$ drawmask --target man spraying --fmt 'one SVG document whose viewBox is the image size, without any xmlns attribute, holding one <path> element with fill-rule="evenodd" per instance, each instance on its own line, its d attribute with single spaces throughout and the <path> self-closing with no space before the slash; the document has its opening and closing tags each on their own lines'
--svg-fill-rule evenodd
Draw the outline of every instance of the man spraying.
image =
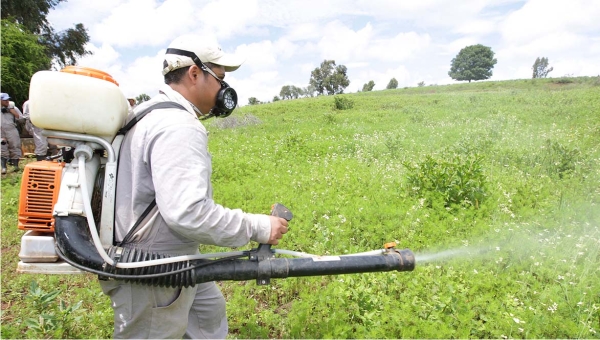
<svg viewBox="0 0 600 340">
<path fill-rule="evenodd" d="M 232 55 L 225 54 L 215 41 L 196 36 L 183 36 L 174 40 L 167 49 L 162 71 L 166 85 L 162 86 L 158 95 L 148 102 L 138 105 L 129 119 L 158 103 L 167 103 L 174 107 L 151 110 L 130 129 L 122 143 L 118 175 L 115 218 L 115 241 L 120 242 L 122 247 L 134 247 L 146 251 L 177 255 L 198 254 L 200 244 L 224 246 L 241 246 L 251 241 L 276 245 L 287 231 L 287 220 L 274 216 L 246 213 L 238 209 L 228 209 L 213 201 L 211 181 L 211 157 L 207 150 L 208 134 L 200 119 L 229 115 L 237 104 L 237 94 L 224 80 L 226 74 L 239 68 L 242 61 Z M 225 338 L 228 331 L 224 297 L 213 281 L 186 288 L 168 288 L 148 286 L 120 281 L 100 281 L 104 293 L 111 298 L 114 311 L 114 338 Z"/>
</svg>

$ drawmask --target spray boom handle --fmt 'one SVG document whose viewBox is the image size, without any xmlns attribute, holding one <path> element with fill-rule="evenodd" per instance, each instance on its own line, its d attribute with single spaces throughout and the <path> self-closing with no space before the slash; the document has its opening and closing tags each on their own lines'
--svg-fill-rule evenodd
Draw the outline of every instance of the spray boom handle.
<svg viewBox="0 0 600 340">
<path fill-rule="evenodd" d="M 283 205 L 279 203 L 274 203 L 271 208 L 271 215 L 279 217 L 289 221 L 293 218 L 293 215 L 289 209 Z M 273 253 L 270 244 L 260 244 L 254 256 L 254 259 L 260 262 L 272 257 L 273 257 Z M 270 277 L 262 275 L 261 276 L 260 265 L 259 263 L 259 273 L 258 277 L 256 281 L 258 285 L 266 285 L 270 283 Z M 251 260 L 253 257 L 251 254 Z"/>
<path fill-rule="evenodd" d="M 271 215 L 283 218 L 289 222 L 293 217 L 293 215 L 289 209 L 283 205 L 279 203 L 276 203 L 272 205 L 271 210 Z"/>
</svg>

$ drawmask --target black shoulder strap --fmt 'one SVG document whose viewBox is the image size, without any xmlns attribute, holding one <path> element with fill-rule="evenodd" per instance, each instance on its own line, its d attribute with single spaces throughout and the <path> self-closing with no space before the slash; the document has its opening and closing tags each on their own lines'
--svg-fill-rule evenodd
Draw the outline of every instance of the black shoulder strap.
<svg viewBox="0 0 600 340">
<path fill-rule="evenodd" d="M 156 109 L 176 108 L 184 110 L 186 109 L 183 106 L 174 102 L 169 101 L 165 102 L 160 102 L 152 105 L 136 114 L 133 119 L 117 132 L 117 135 L 124 135 L 136 124 L 150 112 Z M 139 229 L 142 221 L 143 221 L 156 205 L 156 199 L 154 199 L 140 216 L 136 222 L 123 239 L 115 245 L 120 246 L 128 242 Z"/>
<path fill-rule="evenodd" d="M 186 109 L 183 106 L 177 103 L 169 101 L 164 102 L 160 102 L 152 105 L 138 113 L 133 117 L 133 119 L 117 132 L 117 135 L 124 135 L 136 124 L 150 112 L 156 109 L 176 108 L 184 110 Z"/>
</svg>

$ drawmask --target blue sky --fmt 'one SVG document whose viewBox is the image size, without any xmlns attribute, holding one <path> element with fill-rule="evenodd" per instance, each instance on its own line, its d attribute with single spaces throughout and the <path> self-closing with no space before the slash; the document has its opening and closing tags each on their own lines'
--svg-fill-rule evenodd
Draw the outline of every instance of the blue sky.
<svg viewBox="0 0 600 340">
<path fill-rule="evenodd" d="M 126 96 L 133 97 L 143 93 L 154 96 L 162 83 L 162 61 L 166 47 L 178 35 L 193 33 L 216 37 L 225 51 L 242 55 L 246 61 L 238 71 L 228 74 L 227 81 L 238 92 L 241 105 L 246 105 L 250 96 L 263 101 L 271 101 L 284 85 L 307 87 L 311 71 L 327 58 L 347 67 L 350 84 L 345 92 L 356 92 L 371 79 L 376 83 L 375 90 L 383 90 L 391 78 L 397 78 L 400 87 L 415 86 L 423 80 L 427 85 L 456 83 L 448 75 L 451 61 L 464 46 L 481 43 L 492 48 L 498 61 L 493 70 L 492 80 L 523 79 L 531 78 L 533 63 L 537 57 L 547 57 L 553 69 L 549 77 L 600 75 L 600 1 L 594 0 L 305 0 L 104 0 L 100 1 L 68 0 L 50 12 L 48 19 L 57 31 L 83 22 L 91 38 L 87 48 L 95 53 L 79 60 L 78 65 L 104 70 L 115 78 Z"/>
</svg>

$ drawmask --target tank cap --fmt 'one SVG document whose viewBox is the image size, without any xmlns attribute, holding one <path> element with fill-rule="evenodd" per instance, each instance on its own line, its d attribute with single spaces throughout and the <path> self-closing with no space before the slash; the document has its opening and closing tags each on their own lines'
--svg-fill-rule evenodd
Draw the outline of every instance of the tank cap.
<svg viewBox="0 0 600 340">
<path fill-rule="evenodd" d="M 111 75 L 105 72 L 95 69 L 86 67 L 76 66 L 67 66 L 60 71 L 62 72 L 87 76 L 96 78 L 108 81 L 113 83 L 118 86 L 119 86 L 118 82 L 113 79 Z"/>
</svg>

